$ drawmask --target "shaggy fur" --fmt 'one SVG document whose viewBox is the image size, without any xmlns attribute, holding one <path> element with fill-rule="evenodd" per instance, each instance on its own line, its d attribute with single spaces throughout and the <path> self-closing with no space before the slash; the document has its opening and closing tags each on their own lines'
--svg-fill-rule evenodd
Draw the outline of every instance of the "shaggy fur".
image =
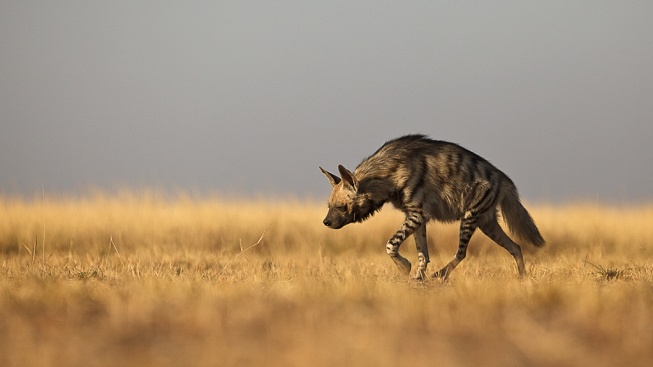
<svg viewBox="0 0 653 367">
<path fill-rule="evenodd" d="M 423 279 L 429 260 L 426 242 L 426 223 L 432 219 L 446 222 L 461 221 L 458 251 L 452 260 L 433 276 L 445 278 L 465 258 L 468 243 L 477 227 L 495 242 L 510 252 L 515 259 L 520 276 L 526 275 L 521 248 L 507 236 L 497 222 L 497 210 L 500 209 L 511 231 L 521 239 L 540 247 L 545 243 L 529 213 L 520 202 L 516 187 L 509 177 L 486 160 L 472 152 L 456 144 L 430 139 L 423 135 L 408 135 L 387 142 L 373 154 L 364 160 L 351 172 L 341 165 L 337 166 L 340 177 L 320 168 L 331 184 L 333 189 L 328 203 L 329 209 L 323 223 L 330 228 L 338 229 L 350 223 L 361 222 L 367 219 L 389 202 L 405 213 L 406 217 L 401 227 L 386 243 L 386 251 L 404 273 L 410 273 L 411 264 L 398 253 L 399 247 L 408 236 L 413 235 L 416 241 L 419 264 L 415 278 Z"/>
</svg>

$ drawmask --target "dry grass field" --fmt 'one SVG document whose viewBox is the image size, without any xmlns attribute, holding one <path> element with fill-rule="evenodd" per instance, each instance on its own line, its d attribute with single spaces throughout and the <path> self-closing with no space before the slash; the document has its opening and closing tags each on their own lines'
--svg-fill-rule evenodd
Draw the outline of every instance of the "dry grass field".
<svg viewBox="0 0 653 367">
<path fill-rule="evenodd" d="M 401 214 L 389 206 L 369 221 L 333 231 L 320 224 L 327 208 L 324 203 L 275 200 L 233 200 L 222 198 L 167 197 L 153 193 L 124 193 L 106 196 L 100 193 L 78 198 L 39 198 L 32 200 L 0 198 L 0 366 L 466 366 L 653 366 L 653 206 L 620 207 L 589 204 L 527 205 L 549 245 L 540 251 L 523 244 L 528 277 L 519 281 L 513 258 L 478 232 L 472 240 L 468 256 L 446 281 L 414 282 L 400 275 L 385 252 L 385 242 L 401 223 Z M 432 272 L 452 258 L 457 245 L 457 226 L 432 223 L 428 228 Z M 400 251 L 415 264 L 415 245 L 410 237 Z"/>
</svg>

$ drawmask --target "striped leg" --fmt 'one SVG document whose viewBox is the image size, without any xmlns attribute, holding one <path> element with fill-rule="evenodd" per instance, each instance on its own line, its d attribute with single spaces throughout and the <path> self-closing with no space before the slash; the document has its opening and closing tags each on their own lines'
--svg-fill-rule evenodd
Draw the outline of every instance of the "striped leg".
<svg viewBox="0 0 653 367">
<path fill-rule="evenodd" d="M 405 258 L 399 254 L 399 248 L 406 238 L 412 234 L 418 228 L 423 224 L 423 217 L 420 210 L 416 210 L 412 211 L 407 211 L 406 218 L 402 226 L 389 240 L 386 245 L 386 250 L 388 254 L 403 273 L 407 275 L 410 273 L 411 267 L 411 263 Z"/>
<path fill-rule="evenodd" d="M 426 223 L 424 223 L 417 228 L 413 235 L 416 244 L 418 261 L 418 266 L 417 271 L 415 275 L 415 279 L 420 280 L 426 279 L 426 275 L 425 273 L 429 262 L 429 258 L 427 242 L 426 233 Z"/>
<path fill-rule="evenodd" d="M 454 257 L 447 265 L 437 272 L 433 274 L 433 277 L 438 277 L 446 280 L 455 267 L 465 258 L 468 244 L 477 226 L 477 217 L 472 215 L 471 212 L 467 212 L 461 221 L 459 236 L 459 247 Z"/>
</svg>

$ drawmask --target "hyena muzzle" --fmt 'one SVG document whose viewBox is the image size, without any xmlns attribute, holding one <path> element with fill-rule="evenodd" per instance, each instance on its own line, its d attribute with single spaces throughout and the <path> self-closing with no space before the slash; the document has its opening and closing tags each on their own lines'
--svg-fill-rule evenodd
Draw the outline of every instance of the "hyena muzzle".
<svg viewBox="0 0 653 367">
<path fill-rule="evenodd" d="M 451 261 L 432 276 L 446 279 L 454 268 L 465 258 L 469 241 L 477 228 L 510 253 L 515 259 L 520 277 L 526 274 L 520 246 L 508 237 L 497 221 L 499 208 L 512 234 L 538 247 L 544 246 L 545 242 L 530 215 L 521 203 L 516 187 L 509 177 L 486 160 L 461 146 L 448 142 L 432 140 L 423 135 L 408 135 L 387 142 L 373 154 L 361 162 L 352 173 L 341 165 L 337 166 L 340 177 L 319 167 L 333 187 L 328 203 L 328 212 L 323 222 L 327 227 L 338 229 L 350 223 L 363 221 L 371 216 L 389 202 L 405 213 L 405 219 L 399 230 L 386 243 L 386 251 L 401 271 L 409 275 L 412 264 L 399 254 L 399 247 L 409 235 L 413 235 L 418 253 L 418 263 L 415 278 L 424 280 L 429 259 L 426 235 L 426 223 L 431 220 L 447 222 L 460 221 L 459 242 L 457 252 Z"/>
</svg>

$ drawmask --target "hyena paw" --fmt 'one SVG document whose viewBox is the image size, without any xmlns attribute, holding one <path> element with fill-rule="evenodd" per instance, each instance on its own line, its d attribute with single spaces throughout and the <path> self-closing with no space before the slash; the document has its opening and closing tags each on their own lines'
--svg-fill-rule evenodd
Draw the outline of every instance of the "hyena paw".
<svg viewBox="0 0 653 367">
<path fill-rule="evenodd" d="M 413 277 L 414 280 L 419 281 L 425 281 L 427 278 L 425 271 L 426 270 L 418 269 L 414 276 Z"/>
<path fill-rule="evenodd" d="M 432 275 L 432 278 L 439 278 L 442 280 L 446 280 L 448 277 L 449 273 L 447 268 L 446 267 L 436 272 Z"/>
<path fill-rule="evenodd" d="M 406 275 L 410 274 L 411 267 L 411 263 L 406 259 L 402 257 L 394 257 L 392 258 L 399 269 L 400 271 Z"/>
</svg>

